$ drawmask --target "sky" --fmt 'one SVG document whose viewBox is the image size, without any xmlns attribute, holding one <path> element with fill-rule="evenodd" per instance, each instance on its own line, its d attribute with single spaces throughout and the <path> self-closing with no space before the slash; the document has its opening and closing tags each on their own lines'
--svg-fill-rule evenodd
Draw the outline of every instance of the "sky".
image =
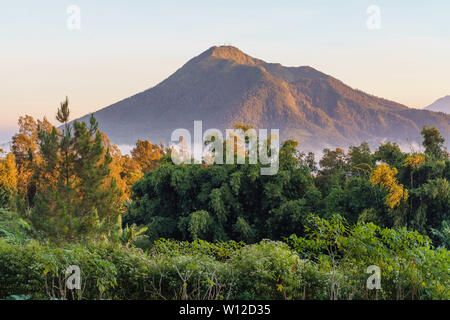
<svg viewBox="0 0 450 320">
<path fill-rule="evenodd" d="M 290 66 L 308 65 L 341 80 L 354 88 L 416 108 L 421 108 L 450 93 L 450 1 L 359 0 L 271 1 L 257 0 L 160 1 L 146 0 L 48 1 L 8 1 L 0 0 L 0 143 L 10 137 L 17 128 L 17 117 L 28 114 L 36 118 L 46 117 L 53 122 L 59 102 L 68 95 L 73 118 L 92 112 L 154 86 L 169 76 L 190 59 L 214 45 L 233 45 L 253 57 Z"/>
</svg>

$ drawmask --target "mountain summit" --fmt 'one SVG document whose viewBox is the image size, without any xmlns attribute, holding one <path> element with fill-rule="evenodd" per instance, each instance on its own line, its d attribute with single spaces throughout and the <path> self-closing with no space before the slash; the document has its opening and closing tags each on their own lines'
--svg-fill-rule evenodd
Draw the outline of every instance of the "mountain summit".
<svg viewBox="0 0 450 320">
<path fill-rule="evenodd" d="M 438 112 L 443 112 L 447 114 L 450 114 L 450 95 L 448 95 L 444 97 L 437 100 L 433 103 L 423 109 L 428 110 Z"/>
<path fill-rule="evenodd" d="M 255 128 L 280 129 L 281 139 L 293 138 L 299 141 L 301 149 L 316 151 L 326 147 L 356 145 L 363 141 L 375 145 L 386 139 L 398 142 L 420 142 L 420 131 L 423 125 L 435 125 L 444 133 L 449 131 L 450 123 L 450 116 L 423 110 L 412 109 L 400 104 L 370 95 L 358 90 L 353 89 L 340 81 L 308 66 L 296 67 L 288 67 L 254 58 L 231 46 L 215 46 L 189 61 L 167 79 L 152 88 L 116 103 L 95 113 L 101 128 L 115 144 L 134 144 L 138 138 L 167 143 L 174 129 L 181 128 L 192 130 L 194 120 L 203 120 L 203 129 L 214 128 L 222 130 L 233 127 L 234 123 L 243 122 L 254 125 Z M 87 122 L 88 115 L 80 119 Z"/>
</svg>

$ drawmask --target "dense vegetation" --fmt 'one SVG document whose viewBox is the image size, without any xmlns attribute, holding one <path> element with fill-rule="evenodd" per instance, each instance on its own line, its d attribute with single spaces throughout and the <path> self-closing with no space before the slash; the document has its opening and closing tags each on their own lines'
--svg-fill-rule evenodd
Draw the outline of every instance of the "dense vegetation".
<svg viewBox="0 0 450 320">
<path fill-rule="evenodd" d="M 425 153 L 403 154 L 397 145 L 389 142 L 380 146 L 373 154 L 365 143 L 351 148 L 347 154 L 341 149 L 325 150 L 318 171 L 312 154 L 305 155 L 297 151 L 297 143 L 291 140 L 284 142 L 280 151 L 280 169 L 277 175 L 269 176 L 260 175 L 259 165 L 216 165 L 210 166 L 174 165 L 169 161 L 164 161 L 160 167 L 146 174 L 133 188 L 132 202 L 125 220 L 129 222 L 149 226 L 148 234 L 153 241 L 161 237 L 174 238 L 180 240 L 193 240 L 199 238 L 211 241 L 226 241 L 231 239 L 251 243 L 266 238 L 279 240 L 292 234 L 303 235 L 305 220 L 311 212 L 326 219 L 338 213 L 351 224 L 359 222 L 372 222 L 381 227 L 405 227 L 419 232 L 432 238 L 435 246 L 445 246 L 448 242 L 448 224 L 450 217 L 450 161 L 447 154 L 442 149 L 443 139 L 435 128 L 423 128 Z"/>
<path fill-rule="evenodd" d="M 19 119 L 20 131 L 13 137 L 12 150 L 0 159 L 0 217 L 0 298 L 75 299 L 450 299 L 450 253 L 450 162 L 448 153 L 443 147 L 444 140 L 436 128 L 424 127 L 422 131 L 424 152 L 403 153 L 395 143 L 387 142 L 372 152 L 366 143 L 352 147 L 346 153 L 343 149 L 326 150 L 317 165 L 313 154 L 300 153 L 296 141 L 285 141 L 280 150 L 278 175 L 260 176 L 260 165 L 173 165 L 170 156 L 171 149 L 140 140 L 130 155 L 123 155 L 98 128 L 97 122 L 93 116 L 88 124 L 77 122 L 69 124 L 68 100 L 60 105 L 57 116 L 63 128 L 55 128 L 47 120 L 37 121 L 28 116 Z M 65 271 L 69 265 L 79 265 L 82 275 L 82 290 L 68 290 L 65 283 L 68 276 Z M 373 264 L 381 270 L 381 290 L 371 290 L 366 286 L 367 268 Z"/>
<path fill-rule="evenodd" d="M 380 229 L 372 224 L 361 224 L 349 229 L 343 228 L 336 232 L 334 223 L 342 223 L 337 220 L 328 225 L 327 220 L 314 220 L 322 232 L 317 240 L 317 231 L 311 231 L 306 238 L 291 237 L 287 243 L 265 240 L 253 245 L 233 242 L 208 243 L 202 240 L 183 242 L 172 240 L 158 240 L 146 254 L 137 248 L 127 248 L 110 244 L 92 245 L 68 244 L 63 247 L 57 247 L 32 241 L 23 244 L 0 240 L 0 297 L 27 297 L 35 299 L 241 299 L 449 299 L 450 280 L 448 276 L 449 254 L 445 248 L 432 249 L 428 241 L 418 233 L 405 230 Z M 82 290 L 67 290 L 65 282 L 67 275 L 63 272 L 68 265 L 78 265 L 82 272 Z M 382 290 L 367 290 L 367 265 L 378 264 L 382 269 Z"/>
</svg>

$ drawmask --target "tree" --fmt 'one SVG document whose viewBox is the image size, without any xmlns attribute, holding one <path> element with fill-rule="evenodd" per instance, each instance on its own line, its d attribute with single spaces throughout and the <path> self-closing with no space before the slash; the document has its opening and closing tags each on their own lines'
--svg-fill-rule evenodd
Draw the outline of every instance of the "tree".
<svg viewBox="0 0 450 320">
<path fill-rule="evenodd" d="M 387 192 L 385 199 L 386 205 L 392 210 L 399 206 L 402 201 L 406 201 L 408 198 L 408 190 L 402 186 L 404 185 L 398 183 L 396 176 L 398 172 L 396 168 L 391 168 L 386 164 L 381 164 L 375 168 L 370 177 L 370 181 L 373 186 L 378 185 Z M 397 217 L 396 224 L 400 223 L 399 217 Z"/>
<path fill-rule="evenodd" d="M 338 215 L 333 216 L 330 220 L 322 219 L 313 215 L 309 215 L 307 224 L 305 228 L 308 234 L 308 238 L 299 238 L 295 235 L 291 235 L 288 240 L 300 254 L 305 255 L 309 258 L 326 259 L 326 264 L 331 265 L 330 300 L 338 300 L 339 293 L 339 289 L 342 284 L 340 280 L 337 276 L 338 270 L 347 259 L 352 252 L 349 250 L 343 251 L 342 246 L 349 234 L 349 227 L 345 219 Z M 317 253 L 319 252 L 325 252 L 325 255 Z"/>
<path fill-rule="evenodd" d="M 404 166 L 410 168 L 410 176 L 411 182 L 410 187 L 412 190 L 413 186 L 413 175 L 416 170 L 417 170 L 425 163 L 426 159 L 425 155 L 416 153 L 407 157 L 405 160 Z"/>
<path fill-rule="evenodd" d="M 201 166 L 203 165 L 175 165 L 171 163 L 163 163 L 156 169 L 147 173 L 143 179 L 134 185 L 131 205 L 128 213 L 124 218 L 124 222 L 130 224 L 145 224 L 148 228 L 148 235 L 154 239 L 161 237 L 171 237 L 182 240 L 188 240 L 196 237 L 208 240 L 220 240 L 237 239 L 252 242 L 268 236 L 278 239 L 293 232 L 302 232 L 301 217 L 310 212 L 320 196 L 320 192 L 312 185 L 313 179 L 308 166 L 301 164 L 297 157 L 296 143 L 290 141 L 283 144 L 280 153 L 280 171 L 274 176 L 265 176 L 260 174 L 260 164 L 230 164 Z"/>
<path fill-rule="evenodd" d="M 323 150 L 324 154 L 322 158 L 319 163 L 322 168 L 321 172 L 333 173 L 339 170 L 347 170 L 348 167 L 347 162 L 347 157 L 344 150 L 340 148 L 336 148 L 335 150 L 325 149 Z"/>
<path fill-rule="evenodd" d="M 348 162 L 348 158 L 344 150 L 340 148 L 336 148 L 335 150 L 325 149 L 323 151 L 323 156 L 319 163 L 321 168 L 318 172 L 316 183 L 318 187 L 321 191 L 324 196 L 328 195 L 333 188 L 343 185 L 345 182 L 349 172 Z"/>
<path fill-rule="evenodd" d="M 53 127 L 50 132 L 38 127 L 39 148 L 40 162 L 36 164 L 35 173 L 37 184 L 36 205 L 33 211 L 33 224 L 50 238 L 57 241 L 77 241 L 97 239 L 111 231 L 116 224 L 121 210 L 120 192 L 117 188 L 114 179 L 110 179 L 110 167 L 112 160 L 109 149 L 105 148 L 101 133 L 98 129 L 98 124 L 92 114 L 88 126 L 83 122 L 74 122 L 72 126 L 68 123 L 70 115 L 67 98 L 58 109 L 57 120 L 64 124 L 63 132 Z"/>
<path fill-rule="evenodd" d="M 312 173 L 318 172 L 317 171 L 318 169 L 316 164 L 315 157 L 314 153 L 312 152 L 307 152 L 309 153 L 304 156 L 304 164 L 306 164 L 309 168 Z"/>
<path fill-rule="evenodd" d="M 380 145 L 374 155 L 375 160 L 384 162 L 392 167 L 396 167 L 398 169 L 401 167 L 406 156 L 405 154 L 401 152 L 400 147 L 395 143 L 387 142 L 384 144 Z"/>
<path fill-rule="evenodd" d="M 27 115 L 18 119 L 19 132 L 12 137 L 12 145 L 11 150 L 15 157 L 18 171 L 18 193 L 24 198 L 27 205 L 31 207 L 33 203 L 33 199 L 36 192 L 36 182 L 34 179 L 34 167 L 40 161 L 39 148 L 38 127 L 43 131 L 50 132 L 53 127 L 48 120 L 44 116 L 44 119 L 35 121 L 31 116 Z"/>
<path fill-rule="evenodd" d="M 129 201 L 131 194 L 131 188 L 133 184 L 140 180 L 143 176 L 142 168 L 133 158 L 128 155 L 123 155 L 118 147 L 118 146 L 112 144 L 106 134 L 101 133 L 104 146 L 106 147 L 105 152 L 109 149 L 112 159 L 110 167 L 110 173 L 109 182 L 112 182 L 112 179 L 114 179 L 118 189 L 122 192 L 122 201 Z"/>
<path fill-rule="evenodd" d="M 441 135 L 437 128 L 434 126 L 430 128 L 429 126 L 424 126 L 421 132 L 423 139 L 423 143 L 422 143 L 425 148 L 425 153 L 436 159 L 441 159 L 443 156 L 443 148 L 445 140 Z"/>
<path fill-rule="evenodd" d="M 186 240 L 193 238 L 192 229 L 198 238 L 209 240 L 241 240 L 252 243 L 263 238 L 279 239 L 291 233 L 303 234 L 305 217 L 310 213 L 329 219 L 336 214 L 343 216 L 349 223 L 372 222 L 384 227 L 407 227 L 431 236 L 431 228 L 438 230 L 448 217 L 448 180 L 450 176 L 450 159 L 434 159 L 428 155 L 419 153 L 410 155 L 402 152 L 397 144 L 388 142 L 380 146 L 374 154 L 370 150 L 368 144 L 362 143 L 358 146 L 352 146 L 347 154 L 341 149 L 332 150 L 326 149 L 320 162 L 321 168 L 316 175 L 312 175 L 315 165 L 314 156 L 298 151 L 298 142 L 291 140 L 283 142 L 279 154 L 279 172 L 273 176 L 261 176 L 259 172 L 260 164 L 251 165 L 247 162 L 241 165 L 174 165 L 168 155 L 160 159 L 159 166 L 134 185 L 128 214 L 124 217 L 125 222 L 147 225 L 150 238 L 169 237 Z M 434 243 L 440 244 L 438 236 L 432 236 Z M 376 167 L 376 161 L 383 162 Z"/>
<path fill-rule="evenodd" d="M 360 146 L 351 146 L 348 154 L 352 175 L 362 176 L 366 176 L 370 175 L 371 170 L 375 164 L 375 161 L 369 146 L 366 142 L 362 142 Z"/>
<path fill-rule="evenodd" d="M 418 210 L 421 206 L 426 214 L 423 225 L 420 231 L 433 231 L 430 229 L 438 229 L 442 227 L 445 229 L 445 225 L 443 223 L 446 221 L 450 222 L 450 182 L 446 179 L 439 178 L 435 179 L 430 179 L 417 190 L 422 200 Z"/>
<path fill-rule="evenodd" d="M 122 155 L 120 158 L 120 164 L 121 170 L 120 174 L 121 178 L 125 181 L 127 188 L 126 194 L 128 198 L 131 196 L 131 189 L 134 184 L 138 181 L 142 179 L 144 175 L 140 166 L 133 158 L 128 155 Z"/>
<path fill-rule="evenodd" d="M 137 162 L 141 167 L 144 173 L 148 172 L 155 169 L 158 165 L 158 161 L 164 154 L 164 147 L 161 145 L 155 145 L 148 141 L 138 140 L 135 147 L 131 152 L 133 160 Z"/>
<path fill-rule="evenodd" d="M 300 164 L 300 159 L 301 159 L 303 155 L 298 151 L 298 142 L 291 139 L 283 142 L 279 153 L 280 163 L 283 163 L 283 167 L 280 169 L 292 169 L 298 167 Z"/>
<path fill-rule="evenodd" d="M 432 228 L 431 230 L 433 235 L 439 239 L 440 245 L 448 249 L 450 248 L 450 220 L 446 220 L 448 221 L 442 221 L 442 224 L 440 229 L 441 230 Z"/>
<path fill-rule="evenodd" d="M 15 161 L 15 157 L 12 153 L 8 153 L 4 159 L 0 159 L 0 207 L 9 207 L 13 198 L 17 192 L 18 177 L 18 173 Z"/>
</svg>

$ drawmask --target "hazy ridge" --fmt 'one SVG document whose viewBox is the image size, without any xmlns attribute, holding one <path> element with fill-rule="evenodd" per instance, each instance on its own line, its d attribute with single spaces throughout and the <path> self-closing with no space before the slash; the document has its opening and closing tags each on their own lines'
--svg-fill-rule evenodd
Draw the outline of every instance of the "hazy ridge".
<svg viewBox="0 0 450 320">
<path fill-rule="evenodd" d="M 438 112 L 443 112 L 447 114 L 450 114 L 450 95 L 447 95 L 447 96 L 440 98 L 430 105 L 424 108 L 426 110 Z"/>
</svg>

